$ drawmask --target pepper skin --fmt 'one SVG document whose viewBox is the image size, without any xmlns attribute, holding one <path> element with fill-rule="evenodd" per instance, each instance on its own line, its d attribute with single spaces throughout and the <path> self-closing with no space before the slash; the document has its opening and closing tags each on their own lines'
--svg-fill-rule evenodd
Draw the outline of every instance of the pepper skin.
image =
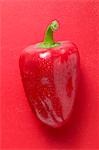
<svg viewBox="0 0 99 150">
<path fill-rule="evenodd" d="M 38 119 L 47 125 L 51 127 L 56 128 L 60 127 L 67 123 L 67 122 L 70 117 L 74 104 L 76 97 L 78 83 L 79 61 L 79 54 L 76 45 L 69 41 L 64 41 L 54 42 L 53 37 L 53 33 L 58 27 L 58 23 L 57 21 L 53 21 L 48 27 L 46 32 L 45 35 L 44 42 L 39 43 L 29 46 L 25 49 L 23 51 L 20 57 L 19 61 L 19 65 L 23 84 L 26 95 Z"/>
</svg>

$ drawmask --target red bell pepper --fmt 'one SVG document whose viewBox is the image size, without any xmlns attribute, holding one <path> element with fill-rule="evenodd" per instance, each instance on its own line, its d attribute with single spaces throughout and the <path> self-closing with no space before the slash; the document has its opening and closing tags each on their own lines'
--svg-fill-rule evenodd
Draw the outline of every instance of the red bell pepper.
<svg viewBox="0 0 99 150">
<path fill-rule="evenodd" d="M 55 42 L 53 36 L 53 32 L 57 30 L 59 26 L 58 22 L 56 21 L 52 21 L 50 25 L 47 28 L 43 42 L 32 45 L 26 48 L 21 55 L 19 61 L 20 70 L 23 84 L 25 91 L 27 97 L 30 103 L 32 108 L 36 114 L 37 118 L 47 125 L 48 125 L 54 128 L 60 127 L 66 123 L 70 116 L 73 109 L 75 99 L 76 95 L 78 81 L 79 61 L 79 54 L 76 45 L 69 41 L 61 41 Z"/>
</svg>

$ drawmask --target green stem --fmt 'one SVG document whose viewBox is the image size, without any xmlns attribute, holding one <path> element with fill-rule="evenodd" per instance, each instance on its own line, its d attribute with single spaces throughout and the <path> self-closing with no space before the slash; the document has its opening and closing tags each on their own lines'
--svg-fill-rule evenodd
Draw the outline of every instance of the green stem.
<svg viewBox="0 0 99 150">
<path fill-rule="evenodd" d="M 46 32 L 45 33 L 44 43 L 47 43 L 45 44 L 49 43 L 51 45 L 55 43 L 53 37 L 53 32 L 57 30 L 59 26 L 57 21 L 53 21 L 47 28 Z"/>
<path fill-rule="evenodd" d="M 53 34 L 59 27 L 59 25 L 57 21 L 55 19 L 54 22 L 53 20 L 49 26 L 48 26 L 46 31 L 45 34 L 44 41 L 39 44 L 39 48 L 48 48 L 55 47 L 60 45 L 60 43 L 54 41 Z"/>
</svg>

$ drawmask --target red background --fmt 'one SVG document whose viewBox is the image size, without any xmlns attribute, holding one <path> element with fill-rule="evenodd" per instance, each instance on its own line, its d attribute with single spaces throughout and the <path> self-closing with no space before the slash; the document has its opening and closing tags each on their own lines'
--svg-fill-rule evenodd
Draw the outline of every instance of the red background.
<svg viewBox="0 0 99 150">
<path fill-rule="evenodd" d="M 65 148 L 87 148 L 91 149 L 99 148 L 99 44 L 99 31 L 99 1 L 83 0 L 18 0 L 5 0 L 1 2 L 2 15 L 1 20 L 2 29 L 1 50 L 1 72 L 2 76 L 1 87 L 0 93 L 1 93 L 2 106 L 0 111 L 1 115 L 2 128 L 2 148 L 33 149 L 39 148 L 46 149 L 50 149 L 54 148 L 58 149 Z M 46 128 L 38 121 L 37 121 L 32 112 L 24 93 L 23 87 L 21 81 L 18 63 L 19 57 L 22 49 L 31 44 L 42 40 L 43 38 L 45 28 L 48 23 L 54 19 L 59 20 L 60 24 L 60 30 L 55 33 L 55 40 L 70 40 L 77 44 L 79 49 L 81 60 L 81 78 L 79 86 L 79 90 L 76 101 L 72 124 L 68 128 L 64 127 L 58 131 Z"/>
</svg>

